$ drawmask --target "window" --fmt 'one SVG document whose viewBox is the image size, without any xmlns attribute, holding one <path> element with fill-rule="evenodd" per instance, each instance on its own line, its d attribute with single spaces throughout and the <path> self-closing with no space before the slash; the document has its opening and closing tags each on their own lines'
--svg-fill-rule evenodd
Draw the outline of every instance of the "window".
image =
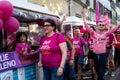
<svg viewBox="0 0 120 80">
<path fill-rule="evenodd" d="M 90 0 L 86 0 L 86 5 L 89 6 L 90 6 Z"/>
</svg>

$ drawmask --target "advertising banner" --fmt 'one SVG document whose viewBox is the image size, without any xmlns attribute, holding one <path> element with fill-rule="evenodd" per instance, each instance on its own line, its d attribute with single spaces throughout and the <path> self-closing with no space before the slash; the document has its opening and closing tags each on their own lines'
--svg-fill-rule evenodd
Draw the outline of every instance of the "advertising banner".
<svg viewBox="0 0 120 80">
<path fill-rule="evenodd" d="M 0 53 L 0 72 L 1 72 L 9 70 L 16 68 L 25 66 L 35 63 L 39 61 L 39 54 L 20 54 L 19 52 L 19 54 L 15 52 L 2 52 L 4 53 Z"/>
</svg>

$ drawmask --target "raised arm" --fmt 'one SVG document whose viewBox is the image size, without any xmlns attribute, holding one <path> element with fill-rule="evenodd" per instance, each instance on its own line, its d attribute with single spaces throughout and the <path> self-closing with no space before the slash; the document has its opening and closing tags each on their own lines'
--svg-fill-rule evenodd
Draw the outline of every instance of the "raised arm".
<svg viewBox="0 0 120 80">
<path fill-rule="evenodd" d="M 86 23 L 85 18 L 84 16 L 83 19 L 85 27 L 87 30 L 88 31 L 91 33 L 95 32 L 92 30 L 94 29 L 91 29 L 89 25 Z"/>
<path fill-rule="evenodd" d="M 107 32 L 109 34 L 114 32 L 118 29 L 120 28 L 120 24 L 118 25 Z"/>
</svg>

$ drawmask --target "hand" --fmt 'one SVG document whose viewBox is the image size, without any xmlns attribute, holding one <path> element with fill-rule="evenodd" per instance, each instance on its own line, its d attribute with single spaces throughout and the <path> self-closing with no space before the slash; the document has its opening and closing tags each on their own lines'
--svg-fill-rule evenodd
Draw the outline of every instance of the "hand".
<svg viewBox="0 0 120 80">
<path fill-rule="evenodd" d="M 85 22 L 86 16 L 84 11 L 81 12 L 81 13 L 83 17 L 83 21 Z"/>
<path fill-rule="evenodd" d="M 72 59 L 70 59 L 69 64 L 69 66 L 73 66 L 74 64 L 74 60 Z"/>
<path fill-rule="evenodd" d="M 25 48 L 22 48 L 21 53 L 24 53 L 25 52 Z"/>
<path fill-rule="evenodd" d="M 59 67 L 57 71 L 57 76 L 61 76 L 63 73 L 63 68 L 61 67 Z"/>
<path fill-rule="evenodd" d="M 30 54 L 35 54 L 35 52 L 36 51 L 32 50 L 31 49 Z"/>
<path fill-rule="evenodd" d="M 89 50 L 85 51 L 84 55 L 87 56 L 89 52 Z"/>
<path fill-rule="evenodd" d="M 84 9 L 81 13 L 83 17 L 87 16 L 85 14 L 85 12 Z"/>
<path fill-rule="evenodd" d="M 66 19 L 66 15 L 64 15 L 62 19 L 62 21 L 65 21 Z"/>
<path fill-rule="evenodd" d="M 38 67 L 41 68 L 42 66 L 42 64 L 39 60 L 38 65 Z"/>
<path fill-rule="evenodd" d="M 23 53 L 25 50 L 25 48 L 22 48 Z"/>
</svg>

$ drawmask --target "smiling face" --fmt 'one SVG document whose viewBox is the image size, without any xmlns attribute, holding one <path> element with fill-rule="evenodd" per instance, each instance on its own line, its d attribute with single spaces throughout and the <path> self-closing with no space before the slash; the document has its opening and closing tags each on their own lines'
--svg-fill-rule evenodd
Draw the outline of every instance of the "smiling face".
<svg viewBox="0 0 120 80">
<path fill-rule="evenodd" d="M 80 31 L 78 27 L 74 27 L 73 30 L 73 32 L 75 36 L 79 36 L 80 35 Z"/>
<path fill-rule="evenodd" d="M 45 22 L 44 25 L 44 32 L 47 34 L 52 32 L 54 28 L 49 22 Z"/>
<path fill-rule="evenodd" d="M 20 37 L 20 41 L 21 43 L 25 43 L 26 41 L 26 37 L 23 33 Z"/>
<path fill-rule="evenodd" d="M 99 22 L 97 25 L 97 29 L 100 31 L 103 31 L 105 27 L 105 24 L 103 22 Z"/>
</svg>

